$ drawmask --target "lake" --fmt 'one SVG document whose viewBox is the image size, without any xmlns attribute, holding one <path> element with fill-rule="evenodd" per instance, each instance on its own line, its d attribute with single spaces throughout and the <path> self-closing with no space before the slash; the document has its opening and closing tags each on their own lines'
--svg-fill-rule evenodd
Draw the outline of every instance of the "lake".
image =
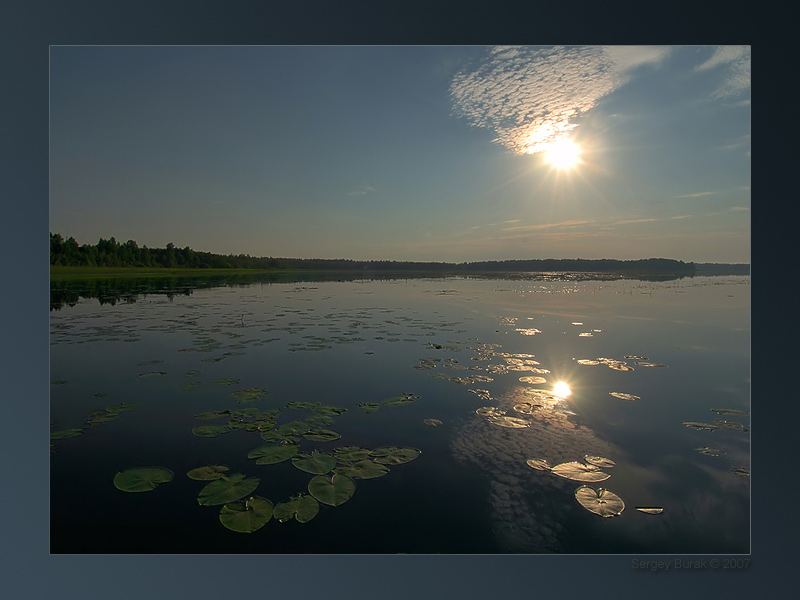
<svg viewBox="0 0 800 600">
<path fill-rule="evenodd" d="M 50 525 L 52 553 L 500 554 L 662 554 L 749 553 L 750 545 L 750 278 L 742 276 L 691 277 L 666 281 L 602 280 L 566 273 L 509 277 L 303 280 L 257 278 L 51 282 L 50 344 Z"/>
</svg>

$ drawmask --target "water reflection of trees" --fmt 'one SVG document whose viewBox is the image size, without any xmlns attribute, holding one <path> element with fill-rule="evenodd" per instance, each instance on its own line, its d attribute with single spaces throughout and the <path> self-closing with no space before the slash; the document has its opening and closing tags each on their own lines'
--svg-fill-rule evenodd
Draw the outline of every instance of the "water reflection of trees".
<svg viewBox="0 0 800 600">
<path fill-rule="evenodd" d="M 244 287 L 254 284 L 341 281 L 359 281 L 466 278 L 540 281 L 586 281 L 591 280 L 604 281 L 624 278 L 652 281 L 681 278 L 676 276 L 635 276 L 616 273 L 535 272 L 467 274 L 443 273 L 411 273 L 360 271 L 344 272 L 338 271 L 290 272 L 269 272 L 182 276 L 172 277 L 160 276 L 147 277 L 114 276 L 83 279 L 50 279 L 50 309 L 56 310 L 77 304 L 82 299 L 96 298 L 100 304 L 132 303 L 149 295 L 163 295 L 170 299 L 178 295 L 189 296 L 196 289 L 220 287 Z"/>
</svg>

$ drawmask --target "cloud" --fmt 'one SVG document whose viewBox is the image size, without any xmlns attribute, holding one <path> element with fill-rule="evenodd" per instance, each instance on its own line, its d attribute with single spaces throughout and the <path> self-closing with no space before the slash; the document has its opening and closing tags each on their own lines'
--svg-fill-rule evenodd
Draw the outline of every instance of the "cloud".
<svg viewBox="0 0 800 600">
<path fill-rule="evenodd" d="M 594 223 L 591 221 L 582 220 L 582 221 L 577 220 L 575 221 L 567 221 L 558 223 L 511 227 L 502 229 L 505 231 L 530 231 L 561 227 L 568 227 Z"/>
<path fill-rule="evenodd" d="M 466 118 L 473 126 L 492 130 L 496 135 L 495 142 L 518 154 L 539 152 L 550 142 L 565 136 L 576 127 L 574 119 L 594 107 L 600 99 L 612 92 L 630 79 L 632 71 L 637 67 L 662 60 L 669 52 L 668 48 L 635 46 L 621 47 L 586 46 L 570 47 L 496 47 L 489 50 L 489 58 L 473 69 L 461 71 L 454 77 L 450 89 L 456 115 Z"/>
<path fill-rule="evenodd" d="M 709 191 L 701 192 L 691 194 L 687 194 L 675 196 L 675 198 L 692 198 L 708 196 L 717 194 L 719 192 Z"/>
<path fill-rule="evenodd" d="M 696 72 L 715 70 L 722 71 L 723 81 L 712 94 L 713 99 L 727 98 L 737 96 L 750 89 L 751 77 L 751 51 L 749 46 L 719 46 L 714 48 L 714 52 L 709 59 L 695 68 Z"/>
<path fill-rule="evenodd" d="M 349 196 L 363 196 L 375 191 L 375 188 L 370 186 L 366 186 L 347 193 Z"/>
</svg>

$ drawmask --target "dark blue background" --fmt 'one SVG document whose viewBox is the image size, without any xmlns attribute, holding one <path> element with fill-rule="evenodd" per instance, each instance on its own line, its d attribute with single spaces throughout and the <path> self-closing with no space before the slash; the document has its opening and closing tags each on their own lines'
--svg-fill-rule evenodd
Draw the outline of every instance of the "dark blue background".
<svg viewBox="0 0 800 600">
<path fill-rule="evenodd" d="M 770 150 L 761 135 L 778 144 L 793 117 L 780 111 L 780 81 L 790 81 L 779 64 L 794 54 L 779 45 L 780 31 L 759 32 L 759 23 L 779 24 L 784 18 L 752 4 L 746 11 L 731 4 L 676 4 L 550 3 L 547 9 L 536 3 L 426 3 L 406 1 L 336 2 L 205 1 L 33 2 L 6 4 L 1 18 L 2 62 L 2 236 L 7 272 L 2 298 L 3 402 L 0 502 L 2 507 L 0 582 L 5 598 L 209 598 L 218 595 L 303 596 L 328 587 L 333 597 L 493 597 L 515 593 L 523 598 L 555 593 L 568 597 L 589 594 L 627 598 L 644 592 L 650 597 L 747 597 L 757 590 L 765 597 L 791 575 L 796 520 L 787 490 L 795 486 L 791 471 L 796 455 L 778 444 L 794 437 L 790 430 L 797 394 L 788 392 L 775 374 L 790 372 L 790 356 L 769 331 L 791 338 L 794 327 L 786 296 L 792 297 L 791 236 L 785 225 L 793 213 L 780 177 L 793 170 L 792 155 Z M 654 573 L 630 567 L 633 556 L 317 556 L 49 556 L 48 525 L 48 272 L 48 45 L 63 44 L 340 44 L 594 43 L 753 44 L 754 106 L 753 128 L 760 146 L 753 159 L 753 365 L 752 554 L 750 569 L 740 572 L 711 571 Z"/>
</svg>

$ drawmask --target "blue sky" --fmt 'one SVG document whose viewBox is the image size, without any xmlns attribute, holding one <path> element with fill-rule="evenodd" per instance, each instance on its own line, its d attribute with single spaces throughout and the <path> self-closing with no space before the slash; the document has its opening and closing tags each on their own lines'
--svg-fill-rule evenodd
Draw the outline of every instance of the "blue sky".
<svg viewBox="0 0 800 600">
<path fill-rule="evenodd" d="M 467 46 L 52 46 L 50 53 L 50 230 L 89 244 L 108 236 L 161 248 L 169 242 L 203 251 L 264 256 L 443 261 L 498 260 L 520 258 L 670 258 L 699 262 L 750 262 L 750 48 L 737 46 L 509 47 Z M 580 161 L 570 169 L 556 169 L 546 160 L 549 143 L 566 136 L 578 146 Z"/>
</svg>

